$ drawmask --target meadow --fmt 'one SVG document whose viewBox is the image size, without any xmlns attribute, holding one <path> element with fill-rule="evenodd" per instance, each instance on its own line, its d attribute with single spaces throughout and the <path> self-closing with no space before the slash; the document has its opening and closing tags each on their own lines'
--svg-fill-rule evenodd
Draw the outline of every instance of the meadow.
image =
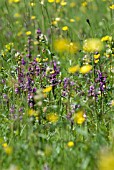
<svg viewBox="0 0 114 170">
<path fill-rule="evenodd" d="M 0 0 L 0 170 L 92 170 L 114 170 L 114 4 L 113 0 L 22 0 Z"/>
</svg>

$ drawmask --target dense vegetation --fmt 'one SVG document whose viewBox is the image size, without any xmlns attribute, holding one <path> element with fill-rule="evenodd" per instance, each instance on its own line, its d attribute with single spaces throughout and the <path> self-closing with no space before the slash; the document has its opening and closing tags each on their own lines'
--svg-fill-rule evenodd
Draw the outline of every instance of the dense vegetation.
<svg viewBox="0 0 114 170">
<path fill-rule="evenodd" d="M 80 170 L 114 170 L 114 78 L 114 4 L 112 0 L 49 0 L 0 0 L 0 79 L 0 170 Z"/>
</svg>

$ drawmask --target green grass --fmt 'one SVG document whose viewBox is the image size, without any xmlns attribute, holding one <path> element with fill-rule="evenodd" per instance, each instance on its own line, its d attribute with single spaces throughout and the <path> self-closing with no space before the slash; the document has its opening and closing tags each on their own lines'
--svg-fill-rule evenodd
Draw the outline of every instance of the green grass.
<svg viewBox="0 0 114 170">
<path fill-rule="evenodd" d="M 78 170 L 114 170 L 114 136 L 113 132 L 114 128 L 114 41 L 114 9 L 109 8 L 114 5 L 111 0 L 104 1 L 100 0 L 73 1 L 73 0 L 66 1 L 66 5 L 62 7 L 61 3 L 50 3 L 46 0 L 43 1 L 37 0 L 30 1 L 26 0 L 10 3 L 12 0 L 1 0 L 0 3 L 0 90 L 0 170 Z M 71 52 L 68 48 L 70 43 L 76 43 L 78 50 Z M 78 65 L 80 69 L 73 73 L 69 73 L 68 69 Z M 89 46 L 90 50 L 84 50 L 84 42 L 90 40 Z M 81 73 L 81 70 L 84 65 L 89 66 L 89 71 L 86 70 L 86 74 Z M 69 27 L 65 32 L 61 29 L 65 26 Z M 104 47 L 100 50 L 95 49 L 99 49 L 101 42 Z M 96 40 L 100 43 L 95 48 Z M 59 41 L 54 48 L 55 40 Z M 74 144 L 72 146 L 68 145 L 70 141 Z M 62 53 L 57 49 L 62 47 Z M 105 36 L 105 40 L 102 42 L 100 41 Z M 67 45 L 64 46 L 64 41 L 67 41 Z M 98 61 L 94 58 L 98 56 Z M 44 88 L 48 92 L 43 92 Z M 45 88 L 49 86 L 50 90 Z M 59 46 L 60 40 L 62 42 Z M 30 32 L 30 35 L 26 35 Z"/>
</svg>

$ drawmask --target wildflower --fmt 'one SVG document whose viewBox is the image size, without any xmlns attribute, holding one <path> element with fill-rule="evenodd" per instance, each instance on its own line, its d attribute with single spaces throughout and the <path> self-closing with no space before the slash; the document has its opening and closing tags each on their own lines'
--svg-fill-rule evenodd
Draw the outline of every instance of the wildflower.
<svg viewBox="0 0 114 170">
<path fill-rule="evenodd" d="M 62 28 L 63 31 L 68 31 L 68 26 L 65 26 L 63 27 Z"/>
<path fill-rule="evenodd" d="M 48 61 L 48 58 L 44 58 L 43 60 L 44 62 Z"/>
<path fill-rule="evenodd" d="M 12 152 L 12 147 L 7 145 L 7 143 L 3 143 L 2 145 L 4 149 L 4 150 L 6 153 L 6 154 L 10 155 Z"/>
<path fill-rule="evenodd" d="M 70 73 L 74 73 L 78 71 L 79 71 L 80 68 L 79 65 L 78 65 L 68 68 L 68 72 Z"/>
<path fill-rule="evenodd" d="M 32 3 L 31 1 L 30 6 L 34 7 L 36 5 L 33 1 Z"/>
<path fill-rule="evenodd" d="M 19 37 L 23 34 L 21 30 L 20 32 L 17 33 L 18 38 Z"/>
<path fill-rule="evenodd" d="M 102 37 L 101 41 L 103 42 L 106 41 L 110 41 L 108 42 L 112 41 L 112 36 L 111 36 L 105 35 L 107 36 Z"/>
<path fill-rule="evenodd" d="M 69 42 L 68 46 L 66 50 L 70 53 L 72 54 L 77 52 L 79 48 L 79 44 L 74 42 Z"/>
<path fill-rule="evenodd" d="M 71 2 L 70 5 L 71 8 L 73 8 L 77 5 L 76 4 L 75 2 Z"/>
<path fill-rule="evenodd" d="M 114 106 L 114 100 L 111 101 L 111 106 Z"/>
<path fill-rule="evenodd" d="M 109 152 L 109 153 L 102 154 L 99 161 L 99 170 L 114 170 L 114 154 Z"/>
<path fill-rule="evenodd" d="M 10 51 L 11 49 L 14 45 L 13 43 L 10 43 L 5 45 L 6 51 Z"/>
<path fill-rule="evenodd" d="M 19 0 L 13 0 L 13 2 L 17 3 L 21 1 Z"/>
<path fill-rule="evenodd" d="M 56 123 L 58 121 L 59 117 L 56 113 L 51 113 L 47 115 L 46 118 L 49 122 L 54 123 Z"/>
<path fill-rule="evenodd" d="M 55 0 L 56 3 L 60 3 L 61 0 Z"/>
<path fill-rule="evenodd" d="M 46 93 L 51 91 L 52 90 L 52 86 L 50 86 L 46 87 L 44 90 L 43 88 L 43 93 Z"/>
<path fill-rule="evenodd" d="M 75 22 L 75 20 L 74 19 L 70 19 L 70 22 Z"/>
<path fill-rule="evenodd" d="M 57 22 L 61 20 L 62 19 L 58 17 L 54 19 L 57 21 Z"/>
<path fill-rule="evenodd" d="M 30 36 L 28 35 L 31 35 L 31 31 L 27 31 L 26 34 L 26 35 Z"/>
<path fill-rule="evenodd" d="M 52 25 L 57 25 L 57 21 L 52 21 Z"/>
<path fill-rule="evenodd" d="M 100 91 L 102 91 L 103 92 L 106 88 L 106 76 L 103 76 L 103 74 L 99 69 L 98 72 L 98 79 L 97 77 L 96 82 L 99 82 L 100 88 L 99 86 Z"/>
<path fill-rule="evenodd" d="M 64 39 L 60 38 L 62 39 L 57 39 L 54 43 L 54 47 L 56 51 L 60 52 L 64 52 L 67 48 L 67 44 L 69 43 L 67 39 Z"/>
<path fill-rule="evenodd" d="M 87 6 L 87 2 L 86 1 L 81 4 L 84 8 L 85 7 Z"/>
<path fill-rule="evenodd" d="M 28 111 L 28 115 L 31 116 L 38 116 L 38 114 L 35 110 L 31 109 Z"/>
<path fill-rule="evenodd" d="M 8 146 L 7 143 L 3 143 L 2 145 L 4 149 L 5 148 Z"/>
<path fill-rule="evenodd" d="M 4 149 L 6 153 L 6 154 L 11 155 L 12 153 L 12 147 L 9 146 Z"/>
<path fill-rule="evenodd" d="M 88 64 L 83 66 L 80 68 L 80 73 L 85 74 L 91 71 L 92 67 L 92 66 Z"/>
<path fill-rule="evenodd" d="M 89 96 L 95 96 L 96 95 L 95 92 L 95 87 L 92 85 L 91 85 L 88 92 Z"/>
<path fill-rule="evenodd" d="M 94 59 L 99 59 L 100 58 L 100 54 L 99 53 L 94 55 Z"/>
<path fill-rule="evenodd" d="M 56 2 L 54 3 L 60 3 L 61 0 L 48 0 L 49 4 L 50 3 Z"/>
<path fill-rule="evenodd" d="M 41 58 L 38 58 L 37 56 L 36 60 L 37 62 L 41 62 Z"/>
<path fill-rule="evenodd" d="M 31 20 L 35 20 L 36 18 L 36 16 L 31 16 Z"/>
<path fill-rule="evenodd" d="M 97 64 L 99 61 L 99 59 L 95 59 L 94 62 L 95 63 Z"/>
<path fill-rule="evenodd" d="M 19 0 L 9 0 L 7 1 L 11 4 L 12 3 L 19 3 L 21 1 Z"/>
<path fill-rule="evenodd" d="M 83 50 L 86 52 L 94 52 L 98 51 L 98 52 L 102 50 L 103 48 L 103 44 L 100 39 L 95 38 L 91 38 L 86 40 L 85 39 L 83 46 Z"/>
<path fill-rule="evenodd" d="M 69 141 L 67 144 L 68 147 L 73 147 L 74 146 L 74 142 L 73 141 Z"/>
<path fill-rule="evenodd" d="M 56 0 L 48 0 L 49 3 L 52 3 Z"/>
<path fill-rule="evenodd" d="M 63 0 L 61 2 L 61 6 L 66 6 L 67 2 L 66 2 Z"/>
<path fill-rule="evenodd" d="M 19 18 L 21 15 L 19 13 L 15 13 L 14 16 L 15 18 Z"/>
<path fill-rule="evenodd" d="M 98 64 L 97 63 L 99 62 L 100 54 L 98 53 L 99 54 L 95 54 L 94 57 L 94 63 Z"/>
<path fill-rule="evenodd" d="M 110 6 L 110 9 L 114 9 L 114 4 Z"/>
<path fill-rule="evenodd" d="M 82 124 L 85 120 L 86 119 L 86 115 L 85 115 L 84 111 L 78 111 L 78 112 L 74 114 L 73 118 L 74 122 L 78 124 Z"/>
<path fill-rule="evenodd" d="M 34 41 L 34 43 L 33 41 L 34 45 L 38 45 L 38 41 Z"/>
</svg>

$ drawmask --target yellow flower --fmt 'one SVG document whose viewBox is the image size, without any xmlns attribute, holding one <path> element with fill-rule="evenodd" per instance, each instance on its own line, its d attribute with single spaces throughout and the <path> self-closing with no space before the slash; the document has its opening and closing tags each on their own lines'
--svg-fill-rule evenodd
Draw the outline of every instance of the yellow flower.
<svg viewBox="0 0 114 170">
<path fill-rule="evenodd" d="M 42 59 L 37 57 L 36 60 L 38 62 L 42 61 L 40 60 Z"/>
<path fill-rule="evenodd" d="M 73 118 L 74 122 L 78 124 L 82 124 L 85 120 L 86 116 L 84 113 L 84 111 L 78 111 L 78 112 L 74 114 Z"/>
<path fill-rule="evenodd" d="M 83 44 L 83 50 L 86 52 L 94 52 L 98 51 L 98 52 L 102 50 L 103 48 L 103 43 L 101 42 L 102 41 L 96 38 L 91 38 L 86 40 L 85 40 Z"/>
<path fill-rule="evenodd" d="M 112 36 L 111 36 L 105 35 L 107 36 L 102 37 L 101 41 L 103 42 L 106 41 L 112 41 Z"/>
<path fill-rule="evenodd" d="M 30 6 L 34 7 L 36 5 L 33 1 L 32 3 L 31 1 Z"/>
<path fill-rule="evenodd" d="M 56 19 L 52 21 L 52 25 L 57 25 L 57 24 L 60 20 L 60 18 L 54 18 Z"/>
<path fill-rule="evenodd" d="M 19 0 L 13 0 L 13 2 L 17 3 L 21 1 Z"/>
<path fill-rule="evenodd" d="M 91 71 L 92 67 L 92 66 L 88 64 L 83 66 L 80 68 L 80 73 L 85 74 Z"/>
<path fill-rule="evenodd" d="M 79 65 L 78 65 L 68 68 L 68 72 L 70 73 L 74 73 L 78 71 L 79 71 L 80 68 Z"/>
<path fill-rule="evenodd" d="M 64 6 L 68 3 L 66 2 L 63 0 L 62 0 L 60 4 L 62 5 L 60 6 Z"/>
<path fill-rule="evenodd" d="M 56 123 L 58 121 L 59 117 L 56 113 L 51 113 L 47 115 L 46 118 L 49 122 L 54 123 Z"/>
<path fill-rule="evenodd" d="M 66 50 L 70 53 L 72 54 L 77 52 L 79 48 L 79 44 L 77 43 L 71 42 L 70 41 Z"/>
<path fill-rule="evenodd" d="M 6 44 L 5 47 L 7 51 L 10 51 L 11 49 L 14 45 L 13 43 L 8 43 L 10 44 Z"/>
<path fill-rule="evenodd" d="M 19 37 L 23 34 L 21 30 L 20 32 L 17 33 L 18 38 Z"/>
<path fill-rule="evenodd" d="M 2 145 L 4 149 L 5 148 L 8 146 L 7 143 L 3 143 Z"/>
<path fill-rule="evenodd" d="M 114 4 L 110 6 L 110 9 L 114 9 Z"/>
<path fill-rule="evenodd" d="M 50 86 L 46 87 L 44 90 L 43 88 L 43 93 L 46 93 L 51 91 L 52 90 L 52 86 Z"/>
<path fill-rule="evenodd" d="M 101 155 L 99 162 L 99 170 L 114 170 L 114 154 L 112 153 L 105 153 Z"/>
<path fill-rule="evenodd" d="M 74 42 L 70 42 L 69 40 L 60 38 L 61 39 L 56 40 L 54 43 L 54 49 L 59 52 L 67 52 L 72 54 L 77 52 L 79 48 L 79 44 Z"/>
<path fill-rule="evenodd" d="M 99 61 L 99 59 L 95 59 L 94 62 L 95 63 L 97 64 Z"/>
<path fill-rule="evenodd" d="M 56 3 L 60 3 L 61 0 L 55 0 Z"/>
<path fill-rule="evenodd" d="M 34 43 L 33 41 L 34 45 L 38 45 L 38 41 L 34 41 Z"/>
<path fill-rule="evenodd" d="M 111 101 L 111 106 L 114 106 L 114 100 Z"/>
<path fill-rule="evenodd" d="M 70 19 L 70 22 L 75 22 L 75 20 L 74 19 Z"/>
<path fill-rule="evenodd" d="M 84 8 L 85 7 L 87 6 L 87 2 L 86 1 L 81 4 Z"/>
<path fill-rule="evenodd" d="M 53 2 L 57 3 L 60 3 L 61 0 L 48 0 L 49 3 L 55 3 Z"/>
<path fill-rule="evenodd" d="M 35 20 L 36 18 L 36 16 L 31 16 L 31 20 Z"/>
<path fill-rule="evenodd" d="M 68 147 L 73 147 L 74 146 L 74 142 L 73 141 L 69 141 L 67 144 Z"/>
<path fill-rule="evenodd" d="M 94 59 L 99 59 L 100 58 L 100 54 L 95 54 L 94 57 Z"/>
<path fill-rule="evenodd" d="M 48 0 L 49 3 L 52 3 L 56 0 Z"/>
<path fill-rule="evenodd" d="M 52 21 L 52 25 L 57 25 L 57 21 Z"/>
<path fill-rule="evenodd" d="M 45 62 L 48 61 L 48 58 L 46 58 L 42 60 Z"/>
<path fill-rule="evenodd" d="M 69 43 L 67 39 L 59 38 L 61 39 L 56 39 L 58 40 L 54 41 L 54 49 L 58 52 L 62 52 L 66 51 L 68 43 Z"/>
<path fill-rule="evenodd" d="M 31 109 L 28 111 L 28 115 L 31 116 L 38 116 L 38 114 L 35 110 Z"/>
<path fill-rule="evenodd" d="M 26 34 L 27 35 L 31 35 L 31 31 L 27 31 Z"/>
<path fill-rule="evenodd" d="M 8 0 L 9 3 L 14 3 L 12 2 L 16 3 L 20 2 L 20 0 Z"/>
<path fill-rule="evenodd" d="M 6 154 L 11 155 L 13 150 L 11 146 L 9 146 L 4 149 L 6 153 Z"/>
<path fill-rule="evenodd" d="M 11 154 L 13 150 L 12 147 L 7 145 L 7 143 L 3 143 L 2 145 L 4 149 L 4 150 L 6 153 L 6 154 L 10 155 Z"/>
<path fill-rule="evenodd" d="M 62 28 L 63 31 L 68 31 L 68 26 L 65 26 L 63 27 Z"/>
<path fill-rule="evenodd" d="M 70 5 L 71 8 L 73 8 L 77 5 L 76 4 L 75 2 L 71 2 Z"/>
<path fill-rule="evenodd" d="M 15 13 L 14 16 L 15 18 L 19 18 L 21 15 L 19 13 Z"/>
<path fill-rule="evenodd" d="M 97 63 L 99 62 L 100 54 L 95 54 L 94 57 L 94 63 L 98 64 Z"/>
</svg>

